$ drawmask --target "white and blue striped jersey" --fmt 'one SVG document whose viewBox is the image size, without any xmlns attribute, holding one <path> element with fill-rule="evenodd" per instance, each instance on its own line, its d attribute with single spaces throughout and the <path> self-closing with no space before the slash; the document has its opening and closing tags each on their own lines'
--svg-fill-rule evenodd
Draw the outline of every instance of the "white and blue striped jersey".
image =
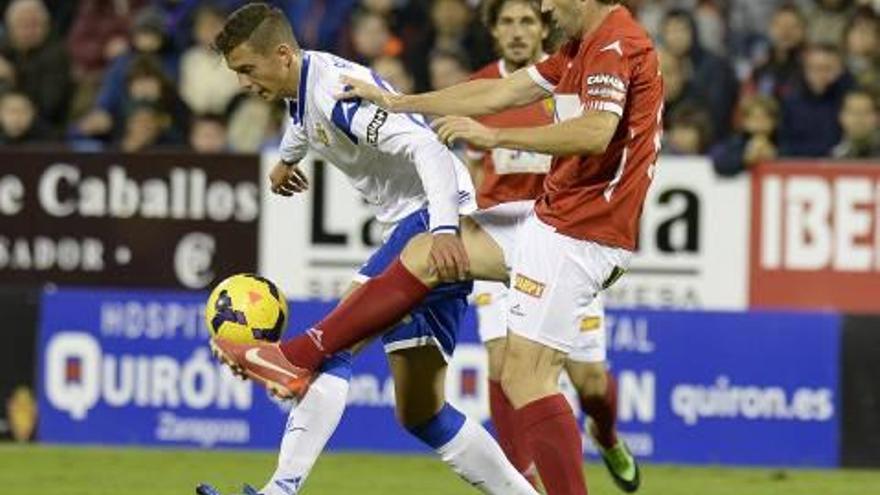
<svg viewBox="0 0 880 495">
<path fill-rule="evenodd" d="M 468 214 L 476 209 L 474 188 L 466 167 L 437 137 L 420 115 L 390 113 L 369 102 L 358 99 L 341 101 L 334 98 L 344 90 L 340 77 L 344 75 L 373 82 L 387 89 L 391 89 L 380 77 L 369 69 L 331 54 L 313 51 L 304 51 L 297 99 L 288 101 L 289 122 L 280 147 L 281 158 L 287 162 L 298 162 L 310 150 L 341 170 L 353 185 L 374 208 L 377 220 L 387 225 L 393 225 L 415 211 L 427 206 L 430 216 L 430 229 L 433 233 L 458 231 L 459 214 Z"/>
</svg>

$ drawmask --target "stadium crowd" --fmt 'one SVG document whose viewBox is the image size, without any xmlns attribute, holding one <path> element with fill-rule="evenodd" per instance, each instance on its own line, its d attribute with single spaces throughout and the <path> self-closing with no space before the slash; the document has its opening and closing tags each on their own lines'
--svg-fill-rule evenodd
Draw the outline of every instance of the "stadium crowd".
<svg viewBox="0 0 880 495">
<path fill-rule="evenodd" d="M 3 22 L 0 31 L 0 146 L 54 146 L 82 150 L 137 150 L 186 146 L 198 152 L 255 152 L 278 143 L 285 109 L 239 92 L 237 80 L 210 46 L 228 11 L 247 2 L 240 0 L 0 0 Z M 880 0 L 630 0 L 628 4 L 659 43 L 665 86 L 665 154 L 711 154 L 719 174 L 734 175 L 763 160 L 781 157 L 832 157 L 845 159 L 879 157 L 878 106 L 880 99 Z M 330 51 L 371 66 L 403 93 L 443 87 L 460 82 L 494 58 L 491 38 L 480 21 L 479 0 L 290 0 L 273 2 L 287 13 L 304 48 Z"/>
</svg>

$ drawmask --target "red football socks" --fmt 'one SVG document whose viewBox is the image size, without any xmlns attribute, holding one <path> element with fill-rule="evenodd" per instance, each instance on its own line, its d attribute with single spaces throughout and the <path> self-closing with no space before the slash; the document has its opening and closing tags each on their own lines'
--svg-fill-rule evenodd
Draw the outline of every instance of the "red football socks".
<svg viewBox="0 0 880 495">
<path fill-rule="evenodd" d="M 534 473 L 529 472 L 533 462 L 533 458 L 524 437 L 524 432 L 518 428 L 515 419 L 515 410 L 505 394 L 500 383 L 489 379 L 489 400 L 491 416 L 497 435 L 499 444 L 510 462 L 533 486 L 537 486 L 537 478 Z"/>
<path fill-rule="evenodd" d="M 516 415 L 518 426 L 525 434 L 526 441 L 531 449 L 542 481 L 548 495 L 587 495 L 586 481 L 583 473 L 582 462 L 583 451 L 580 432 L 571 409 L 562 394 L 555 394 L 532 402 L 517 410 Z"/>
<path fill-rule="evenodd" d="M 406 269 L 398 258 L 383 273 L 367 282 L 355 291 L 320 322 L 303 334 L 282 343 L 280 347 L 286 358 L 294 365 L 315 371 L 326 358 L 337 352 L 348 348 L 364 339 L 378 334 L 394 325 L 427 296 L 431 289 Z"/>
<path fill-rule="evenodd" d="M 617 384 L 615 379 L 610 372 L 606 372 L 607 383 L 605 395 L 601 397 L 580 397 L 581 405 L 584 411 L 592 420 L 595 426 L 596 439 L 603 449 L 608 449 L 613 447 L 617 442 L 616 429 L 617 407 Z"/>
</svg>

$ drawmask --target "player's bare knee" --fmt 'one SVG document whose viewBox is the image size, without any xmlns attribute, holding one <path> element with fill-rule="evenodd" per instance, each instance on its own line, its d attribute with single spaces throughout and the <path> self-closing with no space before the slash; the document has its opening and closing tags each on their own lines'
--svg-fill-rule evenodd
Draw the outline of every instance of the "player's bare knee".
<svg viewBox="0 0 880 495">
<path fill-rule="evenodd" d="M 407 269 L 411 273 L 428 286 L 433 286 L 439 283 L 437 275 L 431 267 L 429 257 L 433 239 L 430 234 L 422 234 L 412 238 L 404 248 L 400 255 L 400 260 Z"/>
<path fill-rule="evenodd" d="M 607 383 L 605 363 L 577 363 L 573 365 L 568 365 L 567 369 L 574 385 L 577 390 L 579 395 L 584 398 L 597 397 L 603 397 L 606 391 Z"/>
<path fill-rule="evenodd" d="M 488 377 L 490 381 L 500 382 L 502 377 L 502 373 L 506 343 L 504 338 L 489 340 L 485 344 L 488 356 Z"/>
</svg>

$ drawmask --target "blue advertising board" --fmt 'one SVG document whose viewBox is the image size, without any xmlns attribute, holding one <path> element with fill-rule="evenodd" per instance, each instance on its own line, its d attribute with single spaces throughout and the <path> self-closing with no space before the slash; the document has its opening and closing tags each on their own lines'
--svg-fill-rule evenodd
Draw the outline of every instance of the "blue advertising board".
<svg viewBox="0 0 880 495">
<path fill-rule="evenodd" d="M 840 317 L 832 314 L 767 312 L 731 313 L 634 311 L 610 311 L 606 321 L 610 363 L 619 383 L 619 429 L 638 456 L 660 462 L 770 465 L 837 466 L 839 438 L 838 358 Z M 39 341 L 40 440 L 49 442 L 265 448 L 277 448 L 289 407 L 270 398 L 261 388 L 239 380 L 210 357 L 202 314 L 205 294 L 184 292 L 63 290 L 44 294 Z M 329 445 L 330 450 L 427 451 L 398 426 L 393 415 L 393 387 L 381 348 L 376 343 L 356 358 L 345 416 Z M 489 423 L 485 352 L 476 339 L 473 316 L 463 326 L 461 343 L 450 366 L 447 384 L 449 400 L 473 418 Z M 296 301 L 291 304 L 290 332 L 301 331 L 328 311 L 332 303 Z"/>
</svg>

